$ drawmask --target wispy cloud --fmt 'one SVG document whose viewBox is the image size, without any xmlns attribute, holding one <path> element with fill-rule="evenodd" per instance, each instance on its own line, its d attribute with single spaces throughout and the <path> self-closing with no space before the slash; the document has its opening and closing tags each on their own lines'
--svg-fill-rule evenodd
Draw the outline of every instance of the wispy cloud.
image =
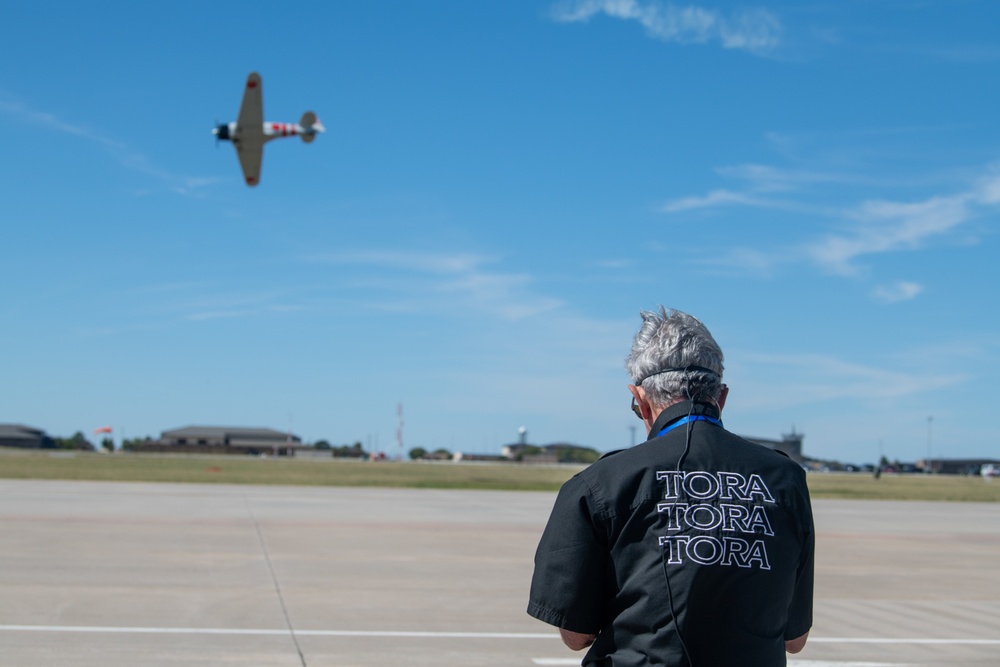
<svg viewBox="0 0 1000 667">
<path fill-rule="evenodd" d="M 747 182 L 751 190 L 755 192 L 785 192 L 798 189 L 804 186 L 815 184 L 857 182 L 859 178 L 848 174 L 798 169 L 784 169 L 766 165 L 751 163 L 720 168 L 717 170 L 720 175 L 733 178 Z"/>
<path fill-rule="evenodd" d="M 442 253 L 411 251 L 366 251 L 361 251 L 318 254 L 305 258 L 311 261 L 316 261 L 337 264 L 349 264 L 366 265 L 435 274 L 457 274 L 474 272 L 483 265 L 496 261 L 491 258 L 471 253 Z"/>
<path fill-rule="evenodd" d="M 859 177 L 839 173 L 807 170 L 783 169 L 758 163 L 722 167 L 716 170 L 723 177 L 742 182 L 740 189 L 724 188 L 714 189 L 703 195 L 688 196 L 669 200 L 660 207 L 661 212 L 672 213 L 701 209 L 709 209 L 730 206 L 742 206 L 827 214 L 836 213 L 829 208 L 800 202 L 790 196 L 810 186 L 826 184 L 860 182 Z"/>
<path fill-rule="evenodd" d="M 594 262 L 593 265 L 599 268 L 611 270 L 615 270 L 628 269 L 636 266 L 636 261 L 632 259 L 616 258 L 612 259 L 601 259 Z"/>
<path fill-rule="evenodd" d="M 862 257 L 921 249 L 938 238 L 944 238 L 972 219 L 984 208 L 1000 205 L 1000 166 L 994 165 L 965 188 L 953 194 L 937 195 L 914 201 L 896 201 L 885 199 L 870 199 L 850 206 L 804 203 L 800 192 L 810 184 L 849 182 L 850 176 L 824 172 L 783 170 L 760 165 L 742 165 L 720 169 L 721 174 L 748 181 L 744 190 L 722 189 L 712 190 L 707 195 L 677 198 L 661 206 L 660 211 L 671 214 L 698 209 L 715 209 L 725 207 L 744 207 L 783 210 L 839 223 L 839 227 L 810 241 L 764 251 L 736 249 L 727 253 L 717 253 L 710 263 L 762 271 L 780 264 L 806 260 L 834 275 L 857 276 L 863 272 L 857 261 Z M 894 292 L 880 291 L 876 296 L 884 301 L 900 300 L 917 296 L 898 289 Z"/>
<path fill-rule="evenodd" d="M 191 322 L 274 317 L 289 313 L 327 311 L 331 309 L 355 308 L 371 312 L 444 315 L 450 317 L 494 318 L 514 322 L 540 314 L 562 309 L 564 302 L 540 292 L 530 274 L 488 269 L 501 262 L 497 258 L 466 252 L 447 253 L 400 250 L 360 250 L 348 252 L 321 253 L 299 257 L 298 263 L 337 266 L 337 272 L 318 278 L 314 271 L 304 280 L 281 289 L 230 289 L 222 285 L 192 282 L 172 283 L 146 287 L 136 292 L 157 296 L 147 302 L 145 309 Z"/>
<path fill-rule="evenodd" d="M 772 50 L 779 45 L 782 29 L 781 23 L 775 15 L 763 9 L 747 9 L 724 15 L 717 11 L 694 6 L 681 7 L 668 3 L 634 0 L 566 0 L 555 5 L 550 12 L 554 20 L 567 23 L 585 22 L 600 14 L 622 20 L 635 21 L 642 25 L 650 36 L 668 42 L 684 44 L 703 44 L 716 42 L 724 48 L 744 50 L 756 54 L 762 54 Z"/>
<path fill-rule="evenodd" d="M 370 287 L 383 292 L 387 299 L 386 303 L 393 309 L 424 310 L 460 309 L 478 312 L 487 311 L 504 319 L 515 320 L 557 309 L 564 304 L 561 300 L 538 294 L 531 290 L 533 277 L 524 273 L 512 273 L 487 270 L 487 265 L 498 263 L 497 259 L 471 253 L 444 253 L 413 251 L 359 251 L 316 255 L 304 258 L 308 261 L 335 264 L 350 264 L 377 270 L 376 280 L 367 282 Z"/>
<path fill-rule="evenodd" d="M 994 44 L 980 43 L 974 43 L 937 45 L 922 43 L 915 44 L 895 43 L 883 43 L 878 46 L 879 51 L 904 55 L 914 58 L 919 58 L 966 65 L 987 64 L 1000 61 L 1000 47 Z"/>
<path fill-rule="evenodd" d="M 987 205 L 1000 204 L 1000 165 L 993 165 L 987 174 L 977 180 L 971 196 L 974 201 L 980 204 Z"/>
<path fill-rule="evenodd" d="M 735 205 L 766 208 L 771 207 L 779 207 L 781 203 L 767 200 L 750 194 L 738 192 L 726 189 L 716 189 L 703 196 L 691 196 L 670 201 L 663 205 L 660 210 L 667 213 L 674 213 L 699 209 L 714 208 L 724 206 Z"/>
<path fill-rule="evenodd" d="M 932 52 L 943 60 L 964 64 L 994 63 L 1000 60 L 1000 48 L 993 44 L 973 44 L 969 45 L 962 45 L 943 48 Z"/>
<path fill-rule="evenodd" d="M 764 251 L 742 247 L 737 247 L 726 250 L 722 250 L 700 260 L 699 264 L 710 267 L 712 271 L 725 275 L 744 275 L 748 274 L 767 275 L 771 273 L 776 266 L 791 261 L 789 257 L 777 254 L 774 250 Z"/>
<path fill-rule="evenodd" d="M 893 303 L 911 300 L 915 298 L 923 291 L 923 287 L 916 283 L 905 281 L 898 281 L 890 285 L 885 285 L 879 286 L 873 291 L 872 296 L 878 300 L 887 303 Z"/>
<path fill-rule="evenodd" d="M 186 281 L 132 286 L 123 292 L 128 299 L 138 304 L 137 309 L 147 317 L 151 316 L 160 321 L 164 316 L 171 321 L 177 320 L 195 322 L 216 320 L 265 317 L 303 310 L 302 291 L 293 288 L 252 290 L 243 287 L 233 288 L 218 283 L 198 281 Z"/>
<path fill-rule="evenodd" d="M 302 306 L 285 303 L 277 303 L 269 302 L 275 297 L 266 295 L 233 296 L 229 297 L 222 295 L 210 301 L 192 302 L 180 306 L 189 312 L 183 318 L 189 321 L 205 321 L 225 319 L 257 318 L 278 315 L 303 310 Z"/>
<path fill-rule="evenodd" d="M 942 235 L 969 219 L 968 194 L 948 197 L 933 197 L 922 202 L 906 203 L 886 201 L 868 201 L 851 211 L 846 211 L 846 216 L 856 221 L 854 228 L 844 233 L 829 234 L 817 242 L 808 244 L 804 248 L 807 256 L 826 269 L 840 275 L 856 275 L 860 269 L 853 261 L 862 256 L 921 248 L 932 237 Z"/>
<path fill-rule="evenodd" d="M 146 174 L 166 183 L 171 191 L 184 195 L 193 195 L 206 186 L 219 182 L 222 179 L 212 178 L 183 176 L 171 173 L 158 167 L 146 156 L 122 142 L 106 136 L 98 130 L 79 124 L 67 121 L 51 113 L 34 109 L 21 102 L 0 99 L 0 112 L 10 115 L 25 123 L 42 127 L 49 130 L 74 136 L 95 144 L 115 158 L 124 168 Z"/>
<path fill-rule="evenodd" d="M 254 310 L 224 310 L 222 311 L 208 311 L 193 313 L 187 316 L 187 319 L 191 321 L 204 321 L 220 319 L 228 319 L 252 317 L 260 313 Z"/>
<path fill-rule="evenodd" d="M 739 352 L 729 354 L 740 359 L 742 364 L 752 369 L 754 392 L 741 398 L 741 407 L 745 409 L 760 409 L 791 406 L 845 399 L 851 400 L 892 399 L 936 391 L 967 381 L 968 377 L 958 374 L 914 373 L 887 369 L 846 361 L 832 356 L 812 354 L 776 354 Z M 734 368 L 734 376 L 742 372 Z"/>
</svg>

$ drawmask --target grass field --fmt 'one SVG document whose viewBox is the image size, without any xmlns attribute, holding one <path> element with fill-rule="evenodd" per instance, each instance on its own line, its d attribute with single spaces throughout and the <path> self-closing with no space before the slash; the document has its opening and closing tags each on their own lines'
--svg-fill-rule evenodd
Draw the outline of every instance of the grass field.
<svg viewBox="0 0 1000 667">
<path fill-rule="evenodd" d="M 555 490 L 581 467 L 547 466 L 530 466 L 511 464 L 469 464 L 339 460 L 320 460 L 234 456 L 97 454 L 68 452 L 44 453 L 36 451 L 29 453 L 7 451 L 0 454 L 0 478 L 247 484 L 275 485 L 362 486 L 425 488 L 470 488 L 504 490 Z"/>
<path fill-rule="evenodd" d="M 41 479 L 282 485 L 373 486 L 419 488 L 468 488 L 498 490 L 555 491 L 566 480 L 582 468 L 578 466 L 550 466 L 509 464 L 372 462 L 219 456 L 104 455 L 91 453 L 2 450 L 0 454 L 0 479 Z M 814 498 L 833 498 L 1000 502 L 1000 482 L 977 477 L 908 475 L 883 475 L 878 481 L 870 474 L 815 473 L 808 476 L 810 489 Z"/>
</svg>

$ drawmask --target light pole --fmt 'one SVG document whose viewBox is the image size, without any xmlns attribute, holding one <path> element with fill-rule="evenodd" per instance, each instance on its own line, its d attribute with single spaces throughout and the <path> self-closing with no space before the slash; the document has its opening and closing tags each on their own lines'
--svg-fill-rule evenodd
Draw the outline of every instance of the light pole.
<svg viewBox="0 0 1000 667">
<path fill-rule="evenodd" d="M 929 415 L 927 419 L 928 424 L 927 437 L 928 448 L 926 470 L 928 473 L 932 472 L 931 455 L 932 457 L 932 423 L 933 417 Z"/>
</svg>

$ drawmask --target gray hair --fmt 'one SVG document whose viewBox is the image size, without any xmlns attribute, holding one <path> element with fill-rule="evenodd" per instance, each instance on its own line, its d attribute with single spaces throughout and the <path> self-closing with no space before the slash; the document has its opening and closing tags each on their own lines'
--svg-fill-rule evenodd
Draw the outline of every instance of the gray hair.
<svg viewBox="0 0 1000 667">
<path fill-rule="evenodd" d="M 694 317 L 674 309 L 668 310 L 661 306 L 658 312 L 641 311 L 643 323 L 635 337 L 625 365 L 634 385 L 644 387 L 648 401 L 656 405 L 665 406 L 685 399 L 704 400 L 717 400 L 722 387 L 723 352 L 703 323 Z"/>
</svg>

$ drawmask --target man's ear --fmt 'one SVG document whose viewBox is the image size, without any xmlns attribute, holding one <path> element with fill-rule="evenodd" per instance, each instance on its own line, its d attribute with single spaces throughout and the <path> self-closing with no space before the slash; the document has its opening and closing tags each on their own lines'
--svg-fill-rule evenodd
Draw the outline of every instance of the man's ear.
<svg viewBox="0 0 1000 667">
<path fill-rule="evenodd" d="M 645 391 L 642 387 L 634 385 L 628 385 L 629 390 L 635 399 L 647 429 L 651 427 L 657 415 L 653 414 L 653 405 L 647 400 Z"/>
<path fill-rule="evenodd" d="M 720 412 L 721 412 L 725 405 L 728 396 L 729 390 L 728 384 L 723 384 L 717 401 Z"/>
</svg>

